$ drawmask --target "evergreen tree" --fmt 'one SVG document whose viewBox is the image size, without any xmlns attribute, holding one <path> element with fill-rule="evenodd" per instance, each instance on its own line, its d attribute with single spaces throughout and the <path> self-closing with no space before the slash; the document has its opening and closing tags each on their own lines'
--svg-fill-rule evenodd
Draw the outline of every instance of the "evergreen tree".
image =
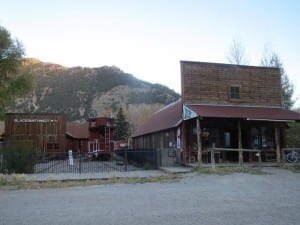
<svg viewBox="0 0 300 225">
<path fill-rule="evenodd" d="M 120 108 L 116 116 L 116 129 L 115 136 L 116 140 L 127 140 L 130 134 L 129 133 L 129 124 L 126 119 L 122 108 Z"/>
<path fill-rule="evenodd" d="M 294 101 L 292 100 L 292 96 L 294 92 L 294 87 L 292 83 L 290 82 L 288 77 L 284 69 L 283 64 L 281 61 L 280 57 L 274 52 L 267 49 L 265 49 L 265 51 L 264 55 L 261 60 L 261 64 L 262 66 L 271 67 L 276 67 L 280 69 L 281 80 L 281 84 L 283 93 L 283 103 L 284 107 L 289 109 L 290 108 L 294 105 Z"/>
<path fill-rule="evenodd" d="M 15 99 L 29 92 L 33 87 L 33 79 L 31 74 L 28 69 L 23 66 L 21 60 L 24 54 L 24 51 L 19 41 L 11 38 L 10 34 L 4 27 L 0 26 L 0 120 L 3 118 L 5 111 L 15 105 Z"/>
</svg>

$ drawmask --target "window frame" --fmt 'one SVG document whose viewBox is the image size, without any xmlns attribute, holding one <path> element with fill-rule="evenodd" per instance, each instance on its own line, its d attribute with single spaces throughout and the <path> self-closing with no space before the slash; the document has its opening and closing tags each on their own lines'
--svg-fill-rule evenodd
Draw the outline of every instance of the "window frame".
<svg viewBox="0 0 300 225">
<path fill-rule="evenodd" d="M 59 150 L 60 145 L 58 144 L 60 143 L 54 142 L 48 142 L 46 145 L 47 152 L 48 151 L 55 151 Z"/>
<path fill-rule="evenodd" d="M 241 99 L 241 85 L 229 85 L 229 99 L 233 101 L 240 101 Z"/>
</svg>

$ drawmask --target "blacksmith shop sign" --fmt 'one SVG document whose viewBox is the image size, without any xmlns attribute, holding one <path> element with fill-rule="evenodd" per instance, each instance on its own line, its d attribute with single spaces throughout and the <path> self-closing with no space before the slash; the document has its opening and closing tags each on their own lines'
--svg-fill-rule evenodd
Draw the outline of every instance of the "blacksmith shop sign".
<svg viewBox="0 0 300 225">
<path fill-rule="evenodd" d="M 14 119 L 14 122 L 17 123 L 54 123 L 59 121 L 55 119 L 39 119 L 27 118 L 17 119 L 18 118 Z"/>
</svg>

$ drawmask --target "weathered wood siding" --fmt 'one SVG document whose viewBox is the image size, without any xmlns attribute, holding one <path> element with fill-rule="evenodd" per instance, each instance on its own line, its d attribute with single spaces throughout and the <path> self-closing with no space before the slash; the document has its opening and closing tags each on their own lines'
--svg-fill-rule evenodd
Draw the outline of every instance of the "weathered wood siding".
<svg viewBox="0 0 300 225">
<path fill-rule="evenodd" d="M 272 68 L 249 66 L 244 66 L 225 64 L 194 62 L 181 61 L 182 96 L 183 103 L 210 104 L 252 105 L 275 106 L 282 106 L 282 92 L 280 80 L 280 71 L 276 68 Z M 230 86 L 236 86 L 240 87 L 240 99 L 230 99 Z"/>
<path fill-rule="evenodd" d="M 167 130 L 142 136 L 136 137 L 133 140 L 133 148 L 144 149 L 153 149 L 172 148 L 176 148 L 176 129 L 170 129 L 168 130 Z"/>
<path fill-rule="evenodd" d="M 51 151 L 53 152 L 66 151 L 66 116 L 61 114 L 30 114 L 14 113 L 10 113 L 5 115 L 5 142 L 12 143 L 18 141 L 26 141 L 30 143 L 35 151 Z"/>
<path fill-rule="evenodd" d="M 69 150 L 73 150 L 73 152 L 88 152 L 88 139 L 78 139 L 70 137 L 67 136 L 66 143 L 66 148 Z"/>
</svg>

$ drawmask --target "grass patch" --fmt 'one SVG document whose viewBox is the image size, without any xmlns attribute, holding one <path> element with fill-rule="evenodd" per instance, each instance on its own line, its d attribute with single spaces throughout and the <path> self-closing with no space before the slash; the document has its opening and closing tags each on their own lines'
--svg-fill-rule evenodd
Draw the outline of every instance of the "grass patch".
<svg viewBox="0 0 300 225">
<path fill-rule="evenodd" d="M 208 167 L 198 167 L 194 168 L 193 172 L 197 172 L 200 174 L 209 174 L 226 175 L 236 173 L 245 173 L 257 175 L 263 175 L 268 173 L 262 171 L 260 168 L 247 167 L 239 166 L 234 166 L 232 167 L 218 167 L 214 168 Z"/>
<path fill-rule="evenodd" d="M 24 179 L 12 179 L 5 175 L 0 175 L 0 189 L 6 190 L 13 186 L 14 191 L 16 189 L 31 189 L 54 188 L 63 188 L 80 186 L 103 185 L 120 183 L 131 184 L 143 183 L 160 182 L 162 183 L 167 182 L 173 182 L 178 181 L 181 177 L 181 175 L 175 174 L 170 174 L 161 176 L 143 177 L 115 177 L 104 179 L 80 180 L 75 180 L 53 181 L 27 181 Z"/>
<path fill-rule="evenodd" d="M 24 174 L 14 174 L 8 175 L 0 174 L 0 185 L 3 186 L 14 186 L 19 185 L 25 182 L 26 182 L 26 178 Z"/>
<path fill-rule="evenodd" d="M 295 173 L 300 173 L 300 165 L 299 164 L 293 165 L 294 164 L 288 165 L 287 164 L 282 167 L 285 169 L 287 169 Z"/>
</svg>

